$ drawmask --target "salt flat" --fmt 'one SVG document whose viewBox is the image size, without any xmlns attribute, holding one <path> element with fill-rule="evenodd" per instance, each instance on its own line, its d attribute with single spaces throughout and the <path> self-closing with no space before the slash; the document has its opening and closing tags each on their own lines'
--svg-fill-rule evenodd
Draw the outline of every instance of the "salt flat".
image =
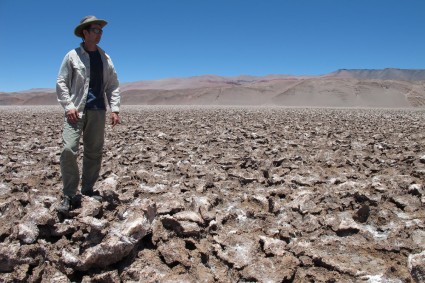
<svg viewBox="0 0 425 283">
<path fill-rule="evenodd" d="M 121 115 L 124 123 L 113 129 L 108 125 L 101 178 L 96 186 L 106 201 L 100 203 L 88 197 L 81 197 L 81 205 L 65 219 L 55 212 L 61 193 L 59 161 L 63 115 L 61 107 L 0 107 L 0 282 L 64 282 L 68 280 L 80 282 L 224 282 L 359 282 L 422 282 L 425 275 L 425 187 L 425 109 L 286 108 L 278 107 L 124 106 Z"/>
</svg>

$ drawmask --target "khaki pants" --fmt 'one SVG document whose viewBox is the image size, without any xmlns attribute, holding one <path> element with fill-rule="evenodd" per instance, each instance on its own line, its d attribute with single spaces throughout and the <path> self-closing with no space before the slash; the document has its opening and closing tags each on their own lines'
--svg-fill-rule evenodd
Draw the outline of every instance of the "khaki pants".
<svg viewBox="0 0 425 283">
<path fill-rule="evenodd" d="M 80 178 L 77 160 L 79 151 L 79 145 L 81 134 L 83 137 L 83 144 L 84 148 L 83 152 L 82 187 L 82 191 L 91 190 L 99 176 L 101 165 L 104 141 L 105 123 L 106 110 L 86 110 L 76 124 L 71 124 L 64 117 L 63 142 L 64 147 L 61 154 L 60 161 L 61 171 L 63 183 L 63 194 L 72 198 L 77 192 Z"/>
</svg>

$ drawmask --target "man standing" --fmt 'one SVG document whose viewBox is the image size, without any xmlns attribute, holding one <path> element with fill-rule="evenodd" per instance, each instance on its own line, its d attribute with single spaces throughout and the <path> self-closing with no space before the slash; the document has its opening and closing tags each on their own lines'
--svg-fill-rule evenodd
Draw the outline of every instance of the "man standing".
<svg viewBox="0 0 425 283">
<path fill-rule="evenodd" d="M 100 196 L 94 194 L 93 187 L 99 176 L 103 151 L 106 109 L 105 97 L 111 109 L 111 122 L 113 127 L 121 122 L 119 116 L 120 97 L 119 84 L 114 66 L 109 56 L 98 46 L 103 32 L 103 27 L 107 25 L 107 21 L 91 16 L 85 16 L 75 28 L 74 33 L 77 37 L 81 37 L 83 41 L 79 47 L 68 52 L 64 58 L 57 78 L 56 89 L 58 101 L 63 107 L 65 111 L 63 135 L 63 150 L 60 158 L 60 162 L 63 185 L 63 199 L 57 209 L 60 213 L 67 213 L 71 207 L 71 200 L 77 193 L 80 177 L 77 161 L 80 139 L 82 134 L 84 149 L 83 160 L 81 193 L 101 200 Z"/>
</svg>

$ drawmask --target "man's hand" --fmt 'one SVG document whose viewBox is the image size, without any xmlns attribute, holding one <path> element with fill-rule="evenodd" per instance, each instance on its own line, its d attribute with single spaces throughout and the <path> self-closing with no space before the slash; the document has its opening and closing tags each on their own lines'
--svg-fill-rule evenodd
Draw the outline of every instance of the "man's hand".
<svg viewBox="0 0 425 283">
<path fill-rule="evenodd" d="M 69 123 L 74 124 L 76 124 L 79 118 L 79 114 L 77 110 L 78 109 L 71 109 L 66 112 L 66 116 Z"/>
<path fill-rule="evenodd" d="M 113 127 L 118 124 L 120 123 L 120 121 L 119 114 L 115 112 L 112 112 L 111 117 L 111 121 L 112 127 Z"/>
</svg>

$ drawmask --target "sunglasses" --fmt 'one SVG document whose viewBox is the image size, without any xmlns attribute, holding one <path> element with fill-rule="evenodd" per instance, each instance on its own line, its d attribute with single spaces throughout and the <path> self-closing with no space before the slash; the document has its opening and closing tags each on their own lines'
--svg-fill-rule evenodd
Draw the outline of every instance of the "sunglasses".
<svg viewBox="0 0 425 283">
<path fill-rule="evenodd" d="M 102 34 L 103 32 L 103 30 L 102 29 L 94 28 L 92 28 L 88 29 L 96 34 Z"/>
</svg>

